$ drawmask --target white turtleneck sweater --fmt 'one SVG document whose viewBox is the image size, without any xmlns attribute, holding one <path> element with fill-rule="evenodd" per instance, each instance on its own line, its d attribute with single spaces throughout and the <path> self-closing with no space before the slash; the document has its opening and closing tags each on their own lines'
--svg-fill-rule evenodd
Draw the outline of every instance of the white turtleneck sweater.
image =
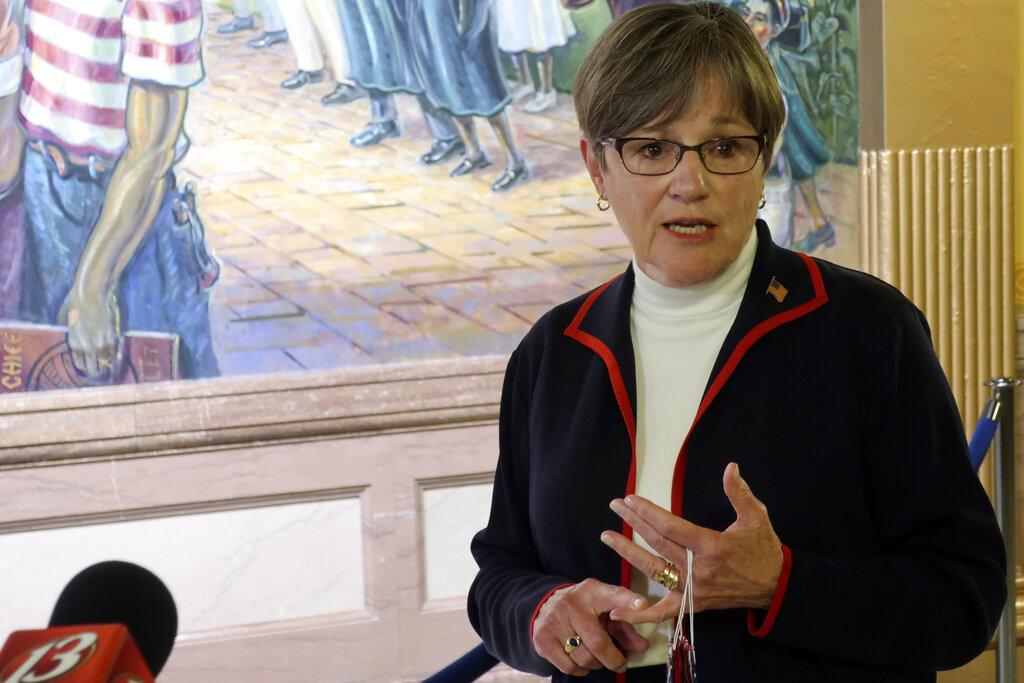
<svg viewBox="0 0 1024 683">
<path fill-rule="evenodd" d="M 631 335 L 636 364 L 637 414 L 636 436 L 637 468 L 636 493 L 667 509 L 671 509 L 671 490 L 674 467 L 681 445 L 693 422 L 716 358 L 737 314 L 753 264 L 757 240 L 752 228 L 737 258 L 722 275 L 710 282 L 683 288 L 667 287 L 652 279 L 634 263 L 635 285 L 630 313 Z M 650 647 L 644 653 L 631 653 L 627 661 L 630 668 L 665 663 L 675 620 L 637 626 L 638 633 L 650 641 Z M 631 588 L 637 593 L 648 596 L 652 605 L 663 597 L 667 590 L 639 571 L 633 570 Z M 634 540 L 648 551 L 655 552 L 635 532 Z"/>
</svg>

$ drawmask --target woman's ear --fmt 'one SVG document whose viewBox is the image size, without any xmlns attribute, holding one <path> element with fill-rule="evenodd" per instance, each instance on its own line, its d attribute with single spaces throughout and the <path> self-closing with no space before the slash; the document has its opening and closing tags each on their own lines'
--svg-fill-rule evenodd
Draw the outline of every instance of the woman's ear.
<svg viewBox="0 0 1024 683">
<path fill-rule="evenodd" d="M 598 195 L 605 195 L 604 169 L 601 162 L 598 158 L 593 147 L 585 137 L 581 137 L 580 142 L 580 151 L 587 169 Z"/>
</svg>

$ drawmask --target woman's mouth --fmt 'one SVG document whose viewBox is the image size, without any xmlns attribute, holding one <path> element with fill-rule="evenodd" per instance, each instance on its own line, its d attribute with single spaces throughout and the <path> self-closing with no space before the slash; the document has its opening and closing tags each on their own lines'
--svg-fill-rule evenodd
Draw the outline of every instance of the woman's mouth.
<svg viewBox="0 0 1024 683">
<path fill-rule="evenodd" d="M 673 233 L 683 235 L 702 235 L 715 226 L 704 223 L 667 223 L 663 225 Z"/>
</svg>

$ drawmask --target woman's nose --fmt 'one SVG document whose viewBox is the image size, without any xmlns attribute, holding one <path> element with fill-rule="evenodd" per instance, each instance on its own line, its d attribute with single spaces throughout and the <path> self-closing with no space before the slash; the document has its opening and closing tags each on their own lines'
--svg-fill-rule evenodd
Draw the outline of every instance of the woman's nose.
<svg viewBox="0 0 1024 683">
<path fill-rule="evenodd" d="M 686 150 L 672 174 L 670 186 L 670 193 L 674 198 L 688 202 L 698 200 L 706 196 L 707 192 L 706 176 L 708 172 L 704 166 L 696 150 Z"/>
</svg>

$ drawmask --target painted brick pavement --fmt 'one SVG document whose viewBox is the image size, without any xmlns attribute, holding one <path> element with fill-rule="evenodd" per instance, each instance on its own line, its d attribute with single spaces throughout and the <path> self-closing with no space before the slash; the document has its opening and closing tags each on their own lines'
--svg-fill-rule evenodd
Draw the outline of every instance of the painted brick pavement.
<svg viewBox="0 0 1024 683">
<path fill-rule="evenodd" d="M 453 179 L 447 175 L 454 161 L 434 167 L 421 166 L 416 159 L 431 143 L 415 101 L 406 95 L 397 97 L 404 135 L 373 148 L 355 149 L 347 141 L 370 120 L 368 99 L 326 108 L 318 100 L 332 88 L 327 82 L 288 92 L 278 86 L 294 69 L 294 58 L 288 43 L 253 51 L 244 44 L 254 31 L 223 38 L 213 31 L 228 16 L 212 5 L 208 9 L 204 50 L 207 81 L 192 93 L 186 127 L 194 144 L 179 168 L 180 181 L 195 180 L 210 242 L 223 263 L 223 274 L 212 295 L 213 338 L 225 376 L 510 352 L 533 322 L 551 306 L 597 286 L 621 271 L 632 250 L 609 214 L 596 210 L 594 191 L 579 159 L 576 124 L 571 99 L 561 94 L 557 109 L 535 117 L 510 107 L 511 122 L 533 173 L 530 181 L 501 195 L 489 190 L 505 161 L 487 122 L 477 120 L 478 135 L 495 164 L 474 175 Z M 839 244 L 824 255 L 844 265 L 857 265 L 857 169 L 830 163 L 816 178 L 819 198 L 837 230 Z M 797 205 L 795 221 L 808 223 L 803 203 Z"/>
<path fill-rule="evenodd" d="M 558 109 L 536 117 L 511 109 L 512 124 L 533 173 L 529 182 L 500 195 L 489 187 L 503 167 L 504 158 L 486 121 L 478 121 L 478 135 L 495 164 L 473 176 L 453 179 L 447 175 L 454 161 L 430 168 L 416 161 L 431 143 L 414 99 L 402 95 L 397 99 L 405 135 L 370 149 L 355 149 L 347 141 L 369 121 L 368 99 L 326 108 L 318 99 L 331 89 L 327 82 L 291 92 L 278 87 L 295 67 L 288 43 L 257 51 L 244 46 L 253 31 L 222 38 L 213 29 L 228 16 L 212 8 L 207 16 L 204 52 L 208 80 L 192 93 L 186 126 L 193 144 L 179 171 L 180 181 L 197 181 L 200 208 L 212 246 L 223 263 L 223 273 L 211 296 L 214 339 L 223 374 L 232 375 L 511 352 L 533 321 L 551 306 L 595 286 L 620 272 L 631 250 L 609 215 L 596 211 L 592 187 L 579 160 L 576 123 L 570 98 L 561 94 Z"/>
</svg>

